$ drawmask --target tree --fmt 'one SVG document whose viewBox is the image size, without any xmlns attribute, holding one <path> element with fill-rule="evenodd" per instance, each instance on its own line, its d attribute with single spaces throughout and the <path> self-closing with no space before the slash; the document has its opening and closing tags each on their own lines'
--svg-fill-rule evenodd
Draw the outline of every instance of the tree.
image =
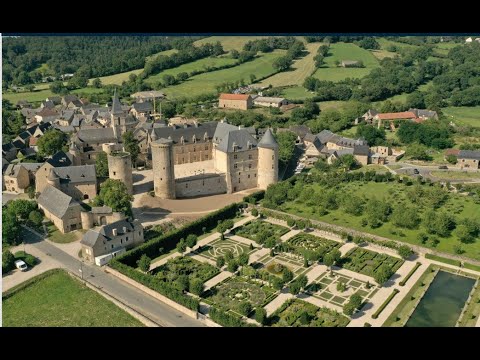
<svg viewBox="0 0 480 360">
<path fill-rule="evenodd" d="M 295 281 L 298 282 L 298 283 L 302 289 L 305 289 L 308 283 L 308 279 L 306 275 L 304 274 L 300 275 Z"/>
<path fill-rule="evenodd" d="M 408 156 L 412 159 L 429 161 L 430 159 L 431 161 L 431 157 L 427 152 L 427 147 L 423 145 L 418 143 L 413 143 L 415 144 L 410 144 L 407 148 L 406 152 L 406 156 Z"/>
<path fill-rule="evenodd" d="M 386 133 L 383 128 L 379 128 L 372 126 L 362 124 L 357 127 L 356 133 L 356 137 L 365 139 L 368 142 L 369 146 L 374 146 L 383 145 L 386 140 Z"/>
<path fill-rule="evenodd" d="M 20 232 L 20 226 L 15 213 L 3 210 L 2 213 L 2 243 L 11 245 L 15 245 L 17 244 Z"/>
<path fill-rule="evenodd" d="M 49 86 L 49 88 L 53 94 L 66 94 L 67 90 L 64 85 L 63 82 L 59 81 L 58 81 L 51 83 Z"/>
<path fill-rule="evenodd" d="M 179 290 L 183 292 L 186 291 L 188 291 L 189 287 L 190 284 L 188 275 L 182 274 L 177 277 L 177 278 L 174 282 L 174 286 Z"/>
<path fill-rule="evenodd" d="M 286 70 L 289 69 L 293 62 L 291 58 L 287 56 L 283 56 L 275 59 L 272 64 L 273 68 L 278 71 L 281 72 Z"/>
<path fill-rule="evenodd" d="M 446 160 L 451 164 L 456 164 L 457 162 L 457 157 L 454 155 L 450 155 L 452 154 L 448 155 L 447 154 Z"/>
<path fill-rule="evenodd" d="M 239 265 L 244 266 L 248 264 L 249 259 L 249 255 L 247 253 L 243 253 L 239 255 L 238 260 Z"/>
<path fill-rule="evenodd" d="M 234 273 L 237 269 L 238 267 L 238 263 L 236 261 L 232 260 L 227 264 L 227 271 Z"/>
<path fill-rule="evenodd" d="M 362 303 L 362 299 L 360 295 L 356 294 L 353 294 L 350 298 L 349 300 L 344 306 L 343 310 L 344 314 L 348 315 L 349 316 L 353 315 L 354 311 L 360 307 Z"/>
<path fill-rule="evenodd" d="M 284 284 L 283 280 L 280 278 L 276 276 L 273 276 L 270 281 L 274 289 L 279 290 L 283 288 Z"/>
<path fill-rule="evenodd" d="M 176 246 L 176 250 L 181 253 L 184 253 L 186 250 L 187 246 L 184 240 L 185 239 L 181 239 L 177 244 Z"/>
<path fill-rule="evenodd" d="M 234 227 L 234 223 L 232 219 L 228 219 L 221 222 L 217 225 L 217 231 L 220 232 L 222 240 L 223 238 L 224 240 L 224 233 L 230 229 Z"/>
<path fill-rule="evenodd" d="M 2 253 L 2 273 L 4 274 L 10 271 L 14 266 L 15 258 L 13 254 L 8 250 L 4 250 Z"/>
<path fill-rule="evenodd" d="M 398 254 L 404 259 L 406 259 L 410 257 L 413 253 L 413 250 L 409 247 L 405 245 L 401 245 L 398 250 Z"/>
<path fill-rule="evenodd" d="M 186 242 L 187 247 L 192 248 L 197 244 L 197 236 L 193 234 L 189 234 L 187 237 L 185 242 Z"/>
<path fill-rule="evenodd" d="M 101 206 L 105 205 L 112 208 L 113 212 L 121 212 L 128 216 L 132 216 L 132 206 L 133 196 L 129 194 L 126 185 L 122 181 L 118 180 L 111 179 L 107 179 L 100 187 L 100 191 L 99 195 L 95 198 L 93 202 L 94 206 Z"/>
<path fill-rule="evenodd" d="M 420 218 L 418 214 L 418 208 L 414 206 L 407 206 L 402 204 L 398 204 L 392 213 L 391 220 L 394 225 L 399 227 L 411 229 L 416 228 L 420 221 Z"/>
<path fill-rule="evenodd" d="M 266 310 L 262 307 L 257 307 L 255 311 L 255 320 L 259 323 L 263 325 L 265 325 L 267 319 L 267 315 Z"/>
<path fill-rule="evenodd" d="M 95 78 L 92 82 L 92 86 L 95 88 L 102 88 L 102 83 L 100 78 Z"/>
<path fill-rule="evenodd" d="M 257 217 L 258 215 L 259 214 L 257 209 L 255 207 L 253 210 L 252 208 L 251 214 L 252 216 Z"/>
<path fill-rule="evenodd" d="M 146 274 L 150 269 L 151 263 L 151 259 L 145 254 L 144 253 L 138 261 L 137 260 L 137 265 L 141 271 L 145 272 Z"/>
<path fill-rule="evenodd" d="M 31 212 L 37 209 L 37 202 L 30 200 L 19 199 L 15 200 L 7 201 L 6 208 L 4 211 L 15 215 L 16 220 L 25 221 L 27 220 Z"/>
<path fill-rule="evenodd" d="M 171 75 L 167 74 L 163 76 L 163 82 L 165 85 L 166 86 L 174 85 L 176 82 L 175 77 Z"/>
<path fill-rule="evenodd" d="M 411 108 L 424 109 L 425 107 L 425 102 L 424 93 L 419 91 L 415 91 L 407 96 L 406 101 L 406 107 Z"/>
<path fill-rule="evenodd" d="M 386 264 L 382 264 L 373 275 L 374 278 L 376 282 L 380 285 L 384 284 L 393 274 L 393 272 L 391 268 L 387 265 Z"/>
<path fill-rule="evenodd" d="M 294 295 L 296 295 L 300 292 L 301 288 L 301 286 L 296 280 L 289 285 L 289 292 Z"/>
<path fill-rule="evenodd" d="M 34 210 L 29 213 L 28 219 L 37 227 L 41 225 L 43 220 L 43 215 L 38 210 Z"/>
<path fill-rule="evenodd" d="M 219 268 L 223 267 L 225 264 L 225 258 L 221 256 L 216 259 L 216 266 Z"/>
<path fill-rule="evenodd" d="M 134 136 L 133 132 L 131 131 L 127 131 L 122 135 L 124 147 L 126 151 L 130 153 L 133 165 L 135 166 L 138 156 L 140 152 L 140 148 L 138 142 L 138 141 Z"/>
<path fill-rule="evenodd" d="M 38 150 L 38 155 L 45 157 L 52 156 L 58 152 L 64 149 L 67 143 L 68 139 L 65 133 L 55 129 L 48 129 L 43 136 L 41 136 L 37 142 Z"/>
<path fill-rule="evenodd" d="M 285 267 L 282 272 L 282 279 L 284 283 L 288 283 L 289 282 L 293 279 L 294 275 L 292 271 Z"/>
<path fill-rule="evenodd" d="M 194 279 L 190 281 L 189 288 L 189 292 L 190 292 L 196 295 L 200 296 L 200 295 L 203 291 L 204 287 L 204 283 L 199 279 Z"/>
<path fill-rule="evenodd" d="M 230 56 L 234 59 L 238 59 L 239 57 L 239 52 L 236 50 L 234 49 L 230 51 Z"/>
<path fill-rule="evenodd" d="M 189 77 L 188 73 L 184 72 L 182 72 L 177 74 L 177 82 L 182 82 L 188 79 Z"/>
<path fill-rule="evenodd" d="M 455 230 L 455 234 L 462 243 L 468 243 L 472 242 L 474 238 L 471 233 L 467 226 L 463 224 L 459 225 L 458 225 Z"/>
<path fill-rule="evenodd" d="M 363 48 L 366 49 L 370 50 L 371 49 L 375 50 L 380 49 L 380 45 L 376 40 L 375 38 L 371 37 L 365 37 L 360 41 L 359 41 L 358 45 Z"/>
<path fill-rule="evenodd" d="M 27 193 L 29 198 L 32 199 L 35 197 L 35 192 L 36 194 L 35 187 L 36 186 L 31 185 L 26 188 L 26 193 Z"/>
<path fill-rule="evenodd" d="M 238 309 L 241 314 L 247 317 L 252 310 L 252 306 L 248 301 L 244 301 L 239 304 Z"/>
<path fill-rule="evenodd" d="M 252 83 L 253 85 L 254 81 L 255 83 L 256 77 L 254 74 L 250 74 L 249 76 L 251 84 Z"/>
<path fill-rule="evenodd" d="M 107 154 L 103 151 L 98 153 L 96 157 L 95 168 L 97 177 L 108 177 L 109 175 L 108 162 Z"/>
</svg>

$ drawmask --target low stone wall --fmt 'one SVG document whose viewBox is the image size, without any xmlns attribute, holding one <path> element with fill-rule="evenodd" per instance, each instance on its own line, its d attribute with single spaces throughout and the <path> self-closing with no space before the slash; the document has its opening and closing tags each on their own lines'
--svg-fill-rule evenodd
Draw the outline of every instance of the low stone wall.
<svg viewBox="0 0 480 360">
<path fill-rule="evenodd" d="M 106 265 L 105 271 L 113 275 L 142 291 L 162 302 L 183 313 L 197 320 L 197 312 L 189 309 L 164 296 L 153 290 L 141 284 L 113 269 L 107 266 Z"/>
</svg>

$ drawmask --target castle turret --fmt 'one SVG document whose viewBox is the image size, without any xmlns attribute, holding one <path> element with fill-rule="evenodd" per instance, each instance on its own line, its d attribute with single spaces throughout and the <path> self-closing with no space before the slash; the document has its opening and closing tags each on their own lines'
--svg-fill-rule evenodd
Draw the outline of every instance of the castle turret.
<svg viewBox="0 0 480 360">
<path fill-rule="evenodd" d="M 257 186 L 261 189 L 265 189 L 271 184 L 277 183 L 278 179 L 278 144 L 275 139 L 270 129 L 267 130 L 261 140 L 257 145 L 258 149 L 258 181 Z"/>
<path fill-rule="evenodd" d="M 154 130 L 155 129 L 152 129 L 151 133 L 150 137 L 151 135 L 151 141 L 153 142 L 157 140 L 157 136 Z"/>
<path fill-rule="evenodd" d="M 172 140 L 163 138 L 151 143 L 152 159 L 152 164 L 154 180 L 154 186 L 155 196 L 164 199 L 175 199 L 175 180 L 174 167 L 173 144 Z"/>
<path fill-rule="evenodd" d="M 72 162 L 74 166 L 75 166 L 81 165 L 81 159 L 80 152 L 74 141 L 72 140 L 69 147 L 69 153 L 72 157 Z"/>
<path fill-rule="evenodd" d="M 129 194 L 133 194 L 133 183 L 132 172 L 131 157 L 130 153 L 126 152 L 113 152 L 107 155 L 109 171 L 109 178 L 119 180 L 123 182 L 126 186 L 128 190 Z"/>
<path fill-rule="evenodd" d="M 59 177 L 55 172 L 53 168 L 49 170 L 51 171 L 50 172 L 49 175 L 47 179 L 47 183 L 52 186 L 58 189 L 60 186 L 60 179 Z"/>
</svg>

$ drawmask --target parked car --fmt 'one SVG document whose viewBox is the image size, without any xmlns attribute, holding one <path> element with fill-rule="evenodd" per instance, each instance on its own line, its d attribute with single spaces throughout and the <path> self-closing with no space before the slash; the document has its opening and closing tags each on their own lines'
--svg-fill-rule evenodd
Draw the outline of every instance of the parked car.
<svg viewBox="0 0 480 360">
<path fill-rule="evenodd" d="M 419 170 L 415 168 L 413 171 L 414 174 L 419 174 Z"/>
<path fill-rule="evenodd" d="M 28 268 L 26 263 L 22 260 L 16 260 L 14 264 L 15 264 L 16 268 L 21 270 L 22 271 L 26 271 Z"/>
<path fill-rule="evenodd" d="M 446 169 L 444 170 L 448 169 L 448 166 L 444 165 L 442 165 L 437 168 L 439 169 Z"/>
</svg>

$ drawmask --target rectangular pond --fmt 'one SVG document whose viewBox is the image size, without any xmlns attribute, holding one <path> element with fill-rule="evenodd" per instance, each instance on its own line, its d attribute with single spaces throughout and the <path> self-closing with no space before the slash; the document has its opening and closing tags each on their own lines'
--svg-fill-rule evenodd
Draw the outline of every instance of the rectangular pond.
<svg viewBox="0 0 480 360">
<path fill-rule="evenodd" d="M 475 283 L 474 279 L 449 273 L 444 271 L 439 271 L 427 291 L 410 318 L 405 325 L 407 327 L 454 327 L 458 319 L 472 289 Z"/>
</svg>

